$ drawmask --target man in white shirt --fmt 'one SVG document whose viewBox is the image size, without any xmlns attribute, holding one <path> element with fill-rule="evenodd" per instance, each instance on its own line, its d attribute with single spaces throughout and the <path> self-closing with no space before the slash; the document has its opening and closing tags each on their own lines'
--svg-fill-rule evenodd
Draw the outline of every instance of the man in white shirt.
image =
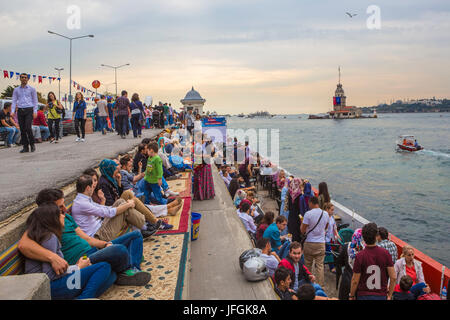
<svg viewBox="0 0 450 320">
<path fill-rule="evenodd" d="M 280 259 L 277 254 L 273 251 L 272 252 L 271 247 L 270 240 L 267 238 L 260 238 L 256 243 L 256 248 L 257 248 L 261 249 L 262 253 L 260 256 L 265 262 L 266 266 L 269 271 L 269 276 L 273 276 L 277 268 L 280 261 Z"/>
<path fill-rule="evenodd" d="M 19 153 L 30 152 L 29 147 L 31 147 L 31 152 L 35 152 L 35 142 L 32 130 L 32 125 L 33 119 L 37 117 L 38 103 L 36 89 L 28 85 L 29 76 L 23 72 L 20 76 L 21 85 L 15 88 L 13 92 L 12 103 L 11 118 L 14 118 L 16 111 L 21 134 L 21 143 L 23 148 Z"/>
<path fill-rule="evenodd" d="M 144 239 L 158 231 L 159 227 L 149 230 L 145 220 L 145 216 L 138 211 L 134 209 L 135 204 L 133 200 L 115 202 L 119 205 L 116 207 L 106 206 L 95 203 L 92 199 L 92 195 L 94 191 L 92 177 L 88 175 L 82 175 L 76 182 L 77 195 L 73 202 L 72 211 L 72 217 L 80 228 L 89 236 L 106 241 L 110 241 L 116 238 L 120 232 L 126 229 L 130 225 L 140 230 Z"/>
<path fill-rule="evenodd" d="M 106 97 L 103 95 L 101 95 L 101 100 L 100 100 L 97 102 L 98 112 L 99 110 L 100 127 L 102 131 L 102 134 L 105 135 L 106 133 L 107 123 L 108 111 Z"/>
<path fill-rule="evenodd" d="M 309 200 L 309 206 L 310 210 L 306 212 L 301 225 L 300 232 L 307 235 L 303 249 L 306 268 L 311 271 L 312 269 L 313 261 L 315 264 L 315 275 L 318 283 L 322 288 L 324 285 L 324 268 L 325 246 L 325 236 L 329 221 L 328 213 L 320 209 L 317 197 L 311 197 Z"/>
</svg>

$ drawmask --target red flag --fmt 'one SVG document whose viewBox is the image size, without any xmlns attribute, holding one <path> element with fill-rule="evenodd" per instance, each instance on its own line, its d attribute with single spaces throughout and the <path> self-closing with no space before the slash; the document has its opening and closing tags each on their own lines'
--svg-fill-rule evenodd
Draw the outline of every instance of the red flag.
<svg viewBox="0 0 450 320">
<path fill-rule="evenodd" d="M 38 83 L 42 83 L 42 76 L 38 76 Z"/>
<path fill-rule="evenodd" d="M 9 78 L 8 71 L 4 70 L 3 73 L 4 71 L 4 78 Z"/>
<path fill-rule="evenodd" d="M 336 97 L 333 97 L 333 105 L 336 106 L 337 105 L 336 101 Z"/>
</svg>

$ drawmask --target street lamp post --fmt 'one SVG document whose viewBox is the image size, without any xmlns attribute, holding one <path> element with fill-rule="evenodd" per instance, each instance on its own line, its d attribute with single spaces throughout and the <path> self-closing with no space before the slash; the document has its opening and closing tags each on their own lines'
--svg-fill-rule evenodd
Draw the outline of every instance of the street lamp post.
<svg viewBox="0 0 450 320">
<path fill-rule="evenodd" d="M 59 89 L 59 98 L 58 96 L 59 101 L 61 101 L 60 90 L 60 86 L 61 78 L 60 73 L 63 69 L 64 71 L 64 68 L 58 68 L 54 67 L 56 68 L 54 69 L 58 71 L 58 75 Z"/>
<path fill-rule="evenodd" d="M 118 69 L 125 66 L 129 66 L 130 64 L 128 63 L 123 65 L 117 66 L 113 66 L 102 64 L 101 65 L 101 66 L 106 67 L 113 68 L 115 72 L 115 83 L 116 99 L 117 97 L 117 69 Z"/>
<path fill-rule="evenodd" d="M 82 38 L 89 37 L 93 38 L 95 36 L 93 35 L 88 35 L 76 37 L 73 37 L 73 38 L 62 35 L 52 31 L 48 31 L 48 33 L 60 36 L 69 40 L 70 40 L 70 68 L 69 75 L 70 73 L 69 90 L 69 95 L 68 100 L 69 98 L 69 103 L 72 103 L 73 99 L 72 98 L 71 91 L 72 83 L 71 85 L 72 80 L 71 76 L 72 72 L 72 40 L 80 39 Z"/>
</svg>

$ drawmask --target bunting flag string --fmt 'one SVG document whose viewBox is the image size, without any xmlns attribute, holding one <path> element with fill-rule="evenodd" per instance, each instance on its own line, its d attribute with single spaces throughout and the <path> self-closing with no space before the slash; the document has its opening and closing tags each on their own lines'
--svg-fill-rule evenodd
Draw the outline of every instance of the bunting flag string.
<svg viewBox="0 0 450 320">
<path fill-rule="evenodd" d="M 61 79 L 60 77 L 56 78 L 58 77 L 40 75 L 32 74 L 34 75 L 28 74 L 27 74 L 29 79 L 33 78 L 32 79 L 35 83 L 37 78 L 38 79 L 38 83 L 42 84 L 42 79 L 44 79 L 48 78 L 50 84 L 55 81 L 60 81 Z M 4 79 L 13 79 L 15 74 L 15 80 L 19 80 L 19 79 L 21 72 L 17 72 L 8 70 L 0 69 L 0 72 L 3 71 L 3 75 Z"/>
<path fill-rule="evenodd" d="M 73 80 L 72 81 L 71 85 L 75 88 L 81 92 L 91 96 L 91 98 L 85 98 L 85 100 L 90 101 L 90 100 L 93 101 L 95 100 L 95 91 L 93 91 L 81 85 L 77 82 Z M 97 96 L 99 96 L 101 95 L 97 93 Z"/>
</svg>

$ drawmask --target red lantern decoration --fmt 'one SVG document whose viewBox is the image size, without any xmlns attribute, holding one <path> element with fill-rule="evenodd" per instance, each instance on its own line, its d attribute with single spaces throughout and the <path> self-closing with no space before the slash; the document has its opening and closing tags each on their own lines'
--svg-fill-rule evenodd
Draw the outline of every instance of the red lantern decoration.
<svg viewBox="0 0 450 320">
<path fill-rule="evenodd" d="M 100 82 L 98 80 L 94 80 L 92 83 L 92 87 L 96 89 L 98 89 L 100 86 Z"/>
</svg>

